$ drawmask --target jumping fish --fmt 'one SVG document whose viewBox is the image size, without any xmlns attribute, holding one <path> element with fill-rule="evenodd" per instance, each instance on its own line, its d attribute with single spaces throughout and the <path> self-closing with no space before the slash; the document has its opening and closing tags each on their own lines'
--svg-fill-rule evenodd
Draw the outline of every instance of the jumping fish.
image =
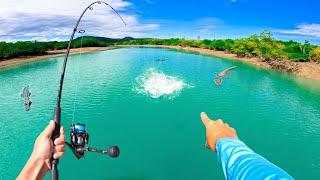
<svg viewBox="0 0 320 180">
<path fill-rule="evenodd" d="M 223 78 L 226 78 L 227 77 L 229 72 L 234 69 L 238 67 L 237 66 L 233 66 L 233 67 L 228 68 L 218 73 L 216 73 L 216 78 L 214 79 L 214 83 L 218 86 L 220 86 L 222 84 L 223 80 Z"/>
<path fill-rule="evenodd" d="M 237 66 L 233 66 L 233 67 L 228 68 L 216 74 L 216 76 L 221 78 L 229 76 L 228 75 L 229 71 L 233 70 L 233 69 L 237 68 Z"/>
<path fill-rule="evenodd" d="M 31 109 L 31 105 L 32 103 L 30 99 L 31 93 L 29 90 L 29 86 L 26 86 L 26 88 L 25 86 L 21 95 L 22 99 L 23 97 L 24 103 L 24 104 L 26 111 L 29 111 Z"/>
</svg>

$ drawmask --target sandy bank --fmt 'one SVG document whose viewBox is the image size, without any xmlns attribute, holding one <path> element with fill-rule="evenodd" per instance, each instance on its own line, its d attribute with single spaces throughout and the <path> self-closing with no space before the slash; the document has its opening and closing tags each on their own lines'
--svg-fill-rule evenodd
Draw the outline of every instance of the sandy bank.
<svg viewBox="0 0 320 180">
<path fill-rule="evenodd" d="M 238 57 L 234 54 L 226 53 L 222 51 L 218 51 L 206 49 L 189 47 L 174 46 L 158 45 L 128 45 L 130 46 L 153 47 L 157 47 L 170 48 L 192 52 L 219 57 L 231 59 L 251 64 L 261 68 L 270 69 L 274 69 L 290 73 L 296 75 L 296 76 L 310 79 L 315 80 L 320 82 L 320 64 L 312 62 L 303 62 L 279 61 L 265 61 L 261 59 L 257 58 L 242 58 Z M 63 56 L 66 50 L 57 50 L 53 51 L 48 51 L 47 55 L 36 56 L 26 57 L 17 58 L 0 61 L 0 69 L 2 69 L 19 65 L 31 62 L 45 60 L 49 58 L 54 57 Z M 87 53 L 95 51 L 102 51 L 110 49 L 113 49 L 121 47 L 127 47 L 126 44 L 125 46 L 107 47 L 88 47 L 80 49 L 80 48 L 71 49 L 71 54 L 78 54 L 82 49 L 82 53 Z"/>
<path fill-rule="evenodd" d="M 3 69 L 15 66 L 20 65 L 31 62 L 45 60 L 52 57 L 64 56 L 66 51 L 65 49 L 61 50 L 57 50 L 51 51 L 46 52 L 49 54 L 45 55 L 35 56 L 26 57 L 22 57 L 16 58 L 0 61 L 0 69 Z M 80 52 L 85 53 L 87 53 L 95 51 L 105 51 L 105 50 L 117 48 L 118 47 L 86 47 L 84 48 L 79 48 L 71 49 L 70 54 L 79 54 Z"/>
<path fill-rule="evenodd" d="M 315 80 L 320 82 L 320 64 L 319 64 L 312 62 L 293 62 L 285 60 L 273 61 L 265 61 L 261 59 L 257 58 L 246 58 L 238 57 L 234 54 L 228 53 L 223 52 L 225 51 L 218 51 L 207 49 L 188 47 L 177 46 L 155 45 L 127 45 L 129 46 L 152 47 L 157 47 L 170 48 L 192 52 L 219 57 L 231 59 L 240 61 L 255 65 L 255 66 L 267 69 L 274 69 L 282 71 L 287 72 L 296 76 L 310 79 Z M 120 46 L 123 47 L 125 46 Z"/>
</svg>

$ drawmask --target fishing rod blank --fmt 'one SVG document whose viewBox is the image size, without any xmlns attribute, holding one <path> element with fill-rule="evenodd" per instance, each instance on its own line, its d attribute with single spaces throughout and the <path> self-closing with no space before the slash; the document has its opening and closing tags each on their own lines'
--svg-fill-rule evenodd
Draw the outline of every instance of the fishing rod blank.
<svg viewBox="0 0 320 180">
<path fill-rule="evenodd" d="M 54 110 L 54 120 L 56 124 L 55 129 L 51 137 L 53 141 L 60 136 L 61 113 L 61 105 L 60 107 L 61 101 L 62 91 L 66 67 L 70 51 L 71 46 L 75 33 L 80 30 L 78 30 L 78 26 L 83 16 L 89 8 L 91 10 L 93 9 L 92 5 L 97 4 L 104 4 L 109 7 L 119 16 L 121 20 L 124 24 L 126 26 L 125 22 L 120 15 L 112 6 L 105 2 L 101 1 L 96 1 L 87 6 L 81 14 L 76 23 L 73 29 L 73 31 L 70 38 L 67 49 L 63 64 L 62 71 L 60 79 L 56 106 Z M 52 156 L 51 166 L 51 170 L 52 174 L 51 179 L 53 180 L 57 180 L 59 175 L 58 176 L 58 171 L 57 167 L 58 163 L 58 159 L 54 159 Z"/>
</svg>

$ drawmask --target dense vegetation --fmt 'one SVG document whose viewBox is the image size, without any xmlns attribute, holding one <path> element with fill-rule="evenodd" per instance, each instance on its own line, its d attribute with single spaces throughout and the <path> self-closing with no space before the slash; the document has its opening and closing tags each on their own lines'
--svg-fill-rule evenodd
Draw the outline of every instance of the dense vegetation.
<svg viewBox="0 0 320 180">
<path fill-rule="evenodd" d="M 292 41 L 282 41 L 272 38 L 272 33 L 265 31 L 260 34 L 253 35 L 247 38 L 235 39 L 201 40 L 191 40 L 175 38 L 167 39 L 160 39 L 148 38 L 134 39 L 129 37 L 121 39 L 114 39 L 99 37 L 86 36 L 82 38 L 81 37 L 76 39 L 72 42 L 72 48 L 87 47 L 103 47 L 111 45 L 166 45 L 201 48 L 223 51 L 236 54 L 240 57 L 257 57 L 266 60 L 280 60 L 303 61 L 311 61 L 320 62 L 320 47 L 318 46 L 312 45 L 307 41 L 300 43 Z M 38 42 L 36 41 L 17 41 L 19 42 L 12 43 L 0 42 L 0 61 L 4 59 L 13 58 L 23 56 L 42 55 L 47 53 L 47 51 L 52 50 L 67 49 L 67 41 Z"/>
<path fill-rule="evenodd" d="M 129 45 L 170 45 L 177 46 L 202 48 L 215 50 L 220 51 L 224 51 L 237 54 L 237 56 L 242 57 L 258 57 L 265 60 L 280 60 L 303 61 L 315 61 L 320 63 L 320 47 L 312 45 L 307 41 L 300 43 L 292 41 L 280 41 L 272 38 L 272 33 L 265 31 L 260 34 L 256 34 L 251 36 L 247 38 L 236 39 L 202 40 L 190 40 L 174 38 L 170 39 L 154 39 L 150 38 L 136 39 L 125 41 L 116 44 Z"/>
<path fill-rule="evenodd" d="M 47 51 L 53 50 L 66 49 L 68 45 L 68 41 L 59 41 L 61 42 L 55 41 L 48 42 L 26 41 L 19 41 L 14 43 L 10 42 L 0 42 L 0 61 L 4 59 L 13 58 L 24 56 L 42 55 L 47 54 Z M 129 40 L 132 38 L 116 39 L 104 38 L 96 37 L 84 36 L 86 37 L 82 37 L 75 39 L 72 43 L 72 48 L 87 47 L 105 47 L 111 45 L 116 42 L 127 41 L 125 40 Z"/>
</svg>

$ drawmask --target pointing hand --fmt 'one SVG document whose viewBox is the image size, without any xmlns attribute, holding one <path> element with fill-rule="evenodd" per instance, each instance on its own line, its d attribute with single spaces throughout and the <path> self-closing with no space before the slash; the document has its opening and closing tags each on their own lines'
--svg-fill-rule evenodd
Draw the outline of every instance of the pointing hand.
<svg viewBox="0 0 320 180">
<path fill-rule="evenodd" d="M 206 114 L 207 113 L 202 112 L 200 116 L 201 116 L 202 121 L 206 128 L 206 147 L 212 149 L 210 150 L 215 151 L 216 149 L 216 142 L 221 138 L 237 138 L 237 134 L 235 130 L 226 123 L 225 123 L 220 119 L 218 119 L 214 121 L 209 118 Z"/>
</svg>

